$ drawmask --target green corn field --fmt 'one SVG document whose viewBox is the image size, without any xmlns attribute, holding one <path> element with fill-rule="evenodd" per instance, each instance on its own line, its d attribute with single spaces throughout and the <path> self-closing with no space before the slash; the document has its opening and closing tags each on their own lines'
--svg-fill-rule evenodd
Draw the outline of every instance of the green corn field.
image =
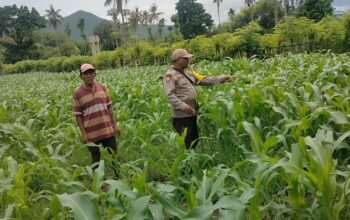
<svg viewBox="0 0 350 220">
<path fill-rule="evenodd" d="M 220 62 L 202 62 L 193 65 L 193 69 L 205 75 L 231 74 L 237 78 L 235 82 L 215 86 L 198 88 L 200 111 L 198 119 L 201 139 L 196 150 L 186 150 L 182 137 L 176 134 L 170 123 L 170 109 L 163 91 L 162 77 L 169 66 L 147 66 L 98 71 L 96 81 L 107 84 L 109 94 L 113 101 L 113 109 L 123 133 L 118 139 L 118 155 L 111 155 L 102 148 L 102 158 L 97 169 L 92 171 L 90 154 L 81 141 L 81 136 L 72 111 L 72 97 L 74 89 L 81 84 L 78 72 L 62 73 L 51 73 L 39 72 L 0 76 L 1 91 L 0 96 L 0 219 L 183 219 L 250 219 L 254 220 L 285 219 L 312 219 L 323 220 L 350 219 L 350 56 L 345 54 L 317 53 L 278 56 L 264 60 L 254 59 L 226 59 Z M 114 175 L 113 169 L 118 170 L 118 176 Z"/>
</svg>

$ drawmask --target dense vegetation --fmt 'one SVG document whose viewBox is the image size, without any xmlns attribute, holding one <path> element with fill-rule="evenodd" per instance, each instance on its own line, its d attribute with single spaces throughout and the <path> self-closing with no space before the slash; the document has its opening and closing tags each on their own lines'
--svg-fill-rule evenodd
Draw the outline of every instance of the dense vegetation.
<svg viewBox="0 0 350 220">
<path fill-rule="evenodd" d="M 77 72 L 55 73 L 38 72 L 27 74 L 7 75 L 0 77 L 1 88 L 0 101 L 0 216 L 6 219 L 68 219 L 74 217 L 78 219 L 291 219 L 350 219 L 349 195 L 350 189 L 349 166 L 350 65 L 348 54 L 323 53 L 279 56 L 263 60 L 253 59 L 226 59 L 220 62 L 204 61 L 192 68 L 206 75 L 225 73 L 237 76 L 236 82 L 215 87 L 199 88 L 201 141 L 196 151 L 185 149 L 183 139 L 172 130 L 169 120 L 170 114 L 159 77 L 167 70 L 166 66 L 128 67 L 98 72 L 98 81 L 106 83 L 114 103 L 113 108 L 123 131 L 119 141 L 118 160 L 105 152 L 97 170 L 92 172 L 88 150 L 80 143 L 80 134 L 73 117 L 71 99 L 74 88 L 80 84 Z M 117 162 L 118 178 L 111 171 L 112 161 Z M 107 183 L 110 189 L 102 188 Z"/>
<path fill-rule="evenodd" d="M 333 16 L 332 0 L 282 0 L 245 0 L 246 6 L 236 14 L 231 8 L 228 20 L 214 27 L 211 17 L 196 0 L 179 0 L 174 6 L 177 12 L 171 19 L 174 24 L 164 36 L 165 21 L 154 3 L 149 10 L 125 10 L 124 1 L 106 0 L 104 3 L 113 21 L 103 21 L 94 28 L 94 34 L 100 35 L 102 52 L 92 57 L 86 33 L 87 22 L 82 17 L 75 25 L 79 30 L 82 41 L 70 40 L 71 26 L 64 26 L 64 33 L 57 33 L 63 18 L 51 4 L 43 17 L 33 8 L 10 6 L 0 7 L 0 89 L 0 219 L 255 219 L 319 219 L 323 220 L 350 219 L 349 121 L 350 113 L 350 58 L 348 53 L 350 49 L 350 12 L 339 18 Z M 175 133 L 170 124 L 170 110 L 162 90 L 161 77 L 166 71 L 170 55 L 175 48 L 185 48 L 195 55 L 193 68 L 205 75 L 234 74 L 237 78 L 236 82 L 213 87 L 199 88 L 200 113 L 198 119 L 201 137 L 200 143 L 196 150 L 186 150 L 181 136 Z M 103 158 L 94 172 L 90 165 L 90 154 L 81 142 L 81 136 L 72 113 L 72 93 L 80 83 L 77 70 L 82 62 L 89 62 L 98 68 L 98 81 L 107 83 L 115 114 L 124 133 L 118 140 L 118 154 L 112 156 L 102 149 Z M 148 40 L 139 40 L 134 34 L 142 26 L 148 33 Z M 50 33 L 39 31 L 45 24 L 56 30 Z M 219 20 L 221 0 L 214 0 L 218 10 Z"/>
<path fill-rule="evenodd" d="M 77 69 L 82 62 L 91 62 L 100 69 L 105 69 L 123 66 L 133 66 L 156 65 L 168 63 L 170 55 L 174 48 L 184 47 L 196 55 L 194 62 L 199 61 L 204 59 L 214 61 L 222 60 L 226 57 L 239 57 L 248 56 L 269 57 L 281 53 L 293 52 L 294 53 L 307 51 L 310 52 L 324 50 L 330 50 L 334 52 L 342 52 L 349 51 L 350 28 L 348 29 L 350 22 L 350 14 L 347 14 L 340 19 L 332 17 L 326 17 L 317 23 L 305 18 L 287 17 L 277 25 L 275 32 L 271 34 L 264 34 L 261 26 L 256 22 L 252 22 L 247 26 L 232 33 L 222 33 L 209 37 L 201 35 L 189 40 L 184 40 L 177 42 L 159 44 L 145 41 L 137 42 L 127 48 L 118 48 L 113 51 L 105 51 L 93 56 L 52 57 L 47 60 L 28 61 L 28 60 L 18 62 L 14 64 L 3 65 L 3 71 L 6 73 L 12 73 L 36 71 L 47 71 L 51 72 L 72 71 Z M 66 52 L 69 51 L 67 47 Z"/>
<path fill-rule="evenodd" d="M 197 55 L 197 60 L 207 59 L 213 61 L 221 60 L 226 57 L 267 57 L 288 52 L 314 52 L 322 50 L 330 50 L 335 53 L 350 51 L 350 14 L 346 13 L 340 17 L 333 16 L 332 0 L 317 1 L 311 0 L 296 1 L 292 0 L 273 0 L 245 1 L 247 7 L 243 7 L 237 14 L 232 8 L 229 12 L 229 20 L 215 26 L 210 14 L 206 13 L 203 5 L 195 0 L 179 0 L 174 6 L 176 13 L 170 18 L 174 25 L 168 27 L 168 32 L 164 31 L 165 21 L 154 2 L 148 10 L 132 9 L 124 9 L 124 1 L 105 0 L 105 7 L 111 7 L 108 11 L 112 21 L 103 20 L 94 27 L 89 26 L 89 20 L 81 18 L 74 24 L 62 27 L 64 23 L 60 8 L 56 10 L 51 4 L 43 17 L 33 8 L 10 6 L 0 7 L 0 73 L 18 73 L 34 71 L 44 71 L 57 72 L 75 70 L 81 61 L 87 60 L 92 62 L 101 69 L 105 69 L 128 65 L 158 65 L 166 63 L 173 48 L 184 47 Z M 92 52 L 86 30 L 94 28 L 94 34 L 99 36 L 102 53 L 97 57 L 91 56 Z M 72 40 L 70 36 L 74 27 L 79 29 L 81 41 Z M 141 29 L 146 30 L 148 37 L 144 39 L 137 38 L 136 32 Z M 46 25 L 52 27 L 53 32 L 45 33 L 38 29 Z M 219 18 L 221 0 L 215 0 L 218 10 Z"/>
</svg>

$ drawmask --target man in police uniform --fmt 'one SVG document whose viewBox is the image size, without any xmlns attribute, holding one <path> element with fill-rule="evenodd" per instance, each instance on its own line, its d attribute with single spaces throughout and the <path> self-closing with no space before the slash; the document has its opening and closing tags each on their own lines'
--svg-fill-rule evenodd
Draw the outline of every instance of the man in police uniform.
<svg viewBox="0 0 350 220">
<path fill-rule="evenodd" d="M 173 64 L 169 70 L 165 74 L 163 79 L 164 91 L 171 105 L 172 115 L 172 123 L 177 133 L 182 134 L 187 127 L 187 133 L 185 139 L 186 149 L 195 148 L 198 142 L 199 137 L 197 123 L 197 113 L 198 107 L 196 99 L 197 95 L 195 86 L 200 85 L 212 85 L 232 81 L 234 78 L 228 75 L 224 75 L 213 77 L 207 77 L 195 72 L 188 68 L 189 60 L 193 55 L 188 53 L 185 49 L 176 49 L 172 54 L 172 58 Z"/>
</svg>

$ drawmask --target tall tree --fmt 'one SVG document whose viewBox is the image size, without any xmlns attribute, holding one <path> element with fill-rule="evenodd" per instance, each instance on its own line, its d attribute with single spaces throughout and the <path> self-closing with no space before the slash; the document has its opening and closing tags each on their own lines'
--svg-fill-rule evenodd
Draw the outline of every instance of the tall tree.
<svg viewBox="0 0 350 220">
<path fill-rule="evenodd" d="M 148 37 L 151 41 L 155 39 L 154 38 L 151 27 L 152 21 L 152 17 L 150 13 L 148 12 L 150 11 L 145 10 L 140 14 L 142 14 L 141 17 L 142 17 L 141 22 L 147 29 L 148 35 Z"/>
<path fill-rule="evenodd" d="M 78 27 L 80 31 L 80 35 L 83 40 L 83 41 L 79 43 L 79 48 L 81 52 L 81 55 L 89 55 L 91 54 L 91 50 L 87 37 L 85 33 L 85 20 L 84 18 L 80 18 L 76 26 Z"/>
<path fill-rule="evenodd" d="M 219 11 L 220 5 L 223 1 L 224 0 L 213 0 L 213 3 L 216 3 L 217 7 L 218 16 L 219 24 L 220 25 L 221 24 L 220 17 L 220 9 Z"/>
<path fill-rule="evenodd" d="M 155 22 L 159 20 L 161 14 L 163 14 L 162 12 L 158 12 L 158 6 L 154 3 L 150 6 L 149 11 L 149 21 L 152 26 L 148 26 L 147 28 L 149 35 L 149 39 L 154 41 L 156 33 L 153 33 L 152 31 L 152 27 Z"/>
<path fill-rule="evenodd" d="M 278 18 L 282 18 L 283 16 L 283 9 L 279 2 L 276 3 L 275 1 L 267 0 L 259 0 L 255 5 L 255 13 L 257 17 L 257 20 L 260 26 L 268 30 L 272 30 L 273 26 L 274 28 L 278 21 Z M 277 22 L 276 20 L 277 17 Z"/>
<path fill-rule="evenodd" d="M 72 31 L 69 24 L 66 24 L 64 28 L 64 32 L 69 38 L 71 35 L 71 33 Z"/>
<path fill-rule="evenodd" d="M 114 8 L 110 9 L 109 9 L 107 13 L 107 15 L 112 17 L 113 23 L 114 21 L 116 28 L 117 26 L 119 30 L 120 25 L 120 22 L 118 18 L 118 13 L 117 15 L 116 9 L 112 9 Z"/>
<path fill-rule="evenodd" d="M 165 26 L 165 19 L 163 18 L 161 18 L 158 23 L 158 36 L 161 37 L 162 37 L 162 33 Z"/>
<path fill-rule="evenodd" d="M 238 29 L 235 34 L 240 37 L 238 49 L 239 50 L 243 52 L 246 52 L 248 57 L 250 57 L 254 55 L 255 54 L 259 54 L 261 49 L 260 40 L 261 37 L 263 33 L 263 31 L 260 25 L 255 21 L 254 22 L 250 22 L 246 27 Z"/>
<path fill-rule="evenodd" d="M 55 31 L 57 30 L 58 25 L 60 25 L 63 19 L 63 18 L 60 14 L 61 9 L 56 10 L 54 9 L 52 4 L 50 4 L 50 8 L 49 10 L 45 10 L 46 13 L 45 16 L 47 19 L 50 26 L 52 26 Z"/>
<path fill-rule="evenodd" d="M 141 16 L 141 24 L 145 25 L 143 26 L 148 26 L 151 22 L 151 17 L 148 11 L 147 10 L 143 10 L 145 11 L 142 11 Z"/>
<path fill-rule="evenodd" d="M 176 4 L 176 8 L 177 12 L 180 31 L 184 37 L 184 38 L 189 39 L 201 34 L 205 34 L 213 25 L 213 21 L 210 14 L 206 13 L 203 5 L 199 3 L 195 0 L 180 0 Z"/>
<path fill-rule="evenodd" d="M 300 17 L 304 16 L 317 22 L 327 15 L 332 15 L 334 10 L 332 6 L 333 0 L 303 0 L 299 7 L 298 8 L 297 15 Z"/>
<path fill-rule="evenodd" d="M 76 26 L 78 27 L 80 31 L 80 35 L 82 39 L 86 40 L 87 36 L 86 38 L 85 29 L 85 20 L 84 18 L 80 18 Z"/>
<path fill-rule="evenodd" d="M 129 11 L 129 19 L 128 19 L 130 27 L 135 33 L 137 29 L 139 24 L 141 21 L 141 14 L 142 12 L 138 10 L 140 9 L 137 7 L 134 8 L 136 9 Z"/>
<path fill-rule="evenodd" d="M 161 14 L 164 14 L 161 12 L 157 12 L 158 8 L 158 7 L 154 2 L 149 9 L 150 17 L 150 19 L 152 23 L 158 21 L 159 18 Z"/>
<path fill-rule="evenodd" d="M 116 31 L 112 21 L 104 20 L 100 21 L 95 27 L 93 31 L 94 35 L 98 35 L 100 40 L 101 49 L 104 50 L 114 50 L 116 45 L 115 46 L 115 42 L 111 33 L 113 33 Z"/>
<path fill-rule="evenodd" d="M 17 15 L 17 10 L 18 10 L 16 5 L 11 5 L 13 6 L 8 6 L 0 7 L 0 31 L 1 37 L 9 36 L 7 35 L 10 33 L 11 27 L 13 23 L 16 20 L 14 19 Z"/>
<path fill-rule="evenodd" d="M 50 8 L 49 10 L 45 10 L 46 13 L 45 16 L 46 17 L 49 24 L 56 32 L 57 30 L 58 25 L 60 25 L 63 18 L 60 14 L 61 9 L 56 10 L 54 9 L 52 4 L 50 4 Z M 59 49 L 60 47 L 58 40 L 56 38 L 56 45 Z M 61 54 L 59 50 L 59 55 Z"/>
<path fill-rule="evenodd" d="M 105 7 L 107 7 L 111 5 L 112 5 L 112 9 L 115 9 L 117 15 L 119 15 L 120 14 L 122 18 L 122 23 L 124 26 L 124 21 L 123 6 L 123 2 L 125 2 L 125 4 L 129 1 L 127 0 L 106 0 L 104 4 Z"/>
<path fill-rule="evenodd" d="M 0 7 L 0 24 L 5 24 L 4 26 L 0 25 L 0 29 L 3 35 L 8 37 L 12 40 L 4 43 L 6 49 L 5 56 L 5 63 L 13 63 L 25 59 L 31 59 L 30 50 L 35 48 L 33 36 L 33 31 L 41 28 L 45 27 L 45 18 L 39 15 L 39 14 L 33 7 L 30 11 L 27 6 L 22 6 L 18 8 L 16 5 L 10 6 Z"/>
<path fill-rule="evenodd" d="M 168 29 L 169 33 L 165 38 L 167 42 L 171 42 L 171 43 L 175 42 L 179 42 L 179 41 L 183 40 L 183 36 L 180 31 L 180 26 L 179 21 L 178 14 L 175 14 L 171 16 L 171 22 L 175 23 L 174 24 L 173 26 L 168 26 Z"/>
<path fill-rule="evenodd" d="M 126 5 L 128 1 L 129 0 L 105 0 L 104 6 L 107 7 L 111 5 L 112 5 L 112 9 L 110 13 L 108 14 L 112 14 L 112 16 L 114 21 L 117 21 L 117 16 L 120 15 L 121 15 L 122 23 L 122 30 L 125 41 L 126 41 L 127 35 L 127 33 L 125 25 L 125 18 L 124 20 L 125 14 L 123 8 L 123 1 Z"/>
<path fill-rule="evenodd" d="M 250 8 L 250 20 L 253 21 L 254 19 L 254 7 L 253 7 L 255 0 L 245 0 L 245 4 Z"/>
<path fill-rule="evenodd" d="M 228 16 L 231 17 L 235 15 L 235 10 L 231 8 L 230 8 L 228 12 Z"/>
</svg>

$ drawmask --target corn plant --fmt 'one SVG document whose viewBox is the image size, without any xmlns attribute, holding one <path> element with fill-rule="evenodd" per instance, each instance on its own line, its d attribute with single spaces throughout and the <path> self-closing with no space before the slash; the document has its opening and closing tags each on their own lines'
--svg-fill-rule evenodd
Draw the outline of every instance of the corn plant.
<svg viewBox="0 0 350 220">
<path fill-rule="evenodd" d="M 0 218 L 8 219 L 235 219 L 350 219 L 349 192 L 349 167 L 350 67 L 348 54 L 317 53 L 313 54 L 290 54 L 262 60 L 254 58 L 226 59 L 220 62 L 202 61 L 191 67 L 204 75 L 233 74 L 238 80 L 212 87 L 198 87 L 200 140 L 196 150 L 186 150 L 183 137 L 177 134 L 171 126 L 169 106 L 163 91 L 161 78 L 169 66 L 154 66 L 112 69 L 97 72 L 97 81 L 107 84 L 109 94 L 113 101 L 112 107 L 122 130 L 116 154 L 111 155 L 101 147 L 102 159 L 97 170 L 92 169 L 89 151 L 81 141 L 81 135 L 72 113 L 72 94 L 75 88 L 81 84 L 78 73 L 54 73 L 36 72 L 25 75 L 7 75 L 0 77 L 1 88 L 0 99 Z"/>
</svg>

